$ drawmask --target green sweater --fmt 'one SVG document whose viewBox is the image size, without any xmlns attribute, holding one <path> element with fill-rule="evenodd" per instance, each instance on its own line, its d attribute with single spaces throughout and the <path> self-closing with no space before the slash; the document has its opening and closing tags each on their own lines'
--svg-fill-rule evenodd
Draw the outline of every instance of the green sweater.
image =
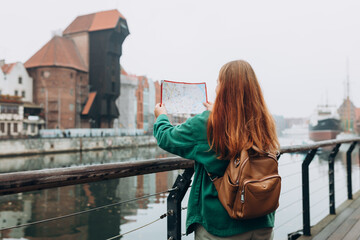
<svg viewBox="0 0 360 240">
<path fill-rule="evenodd" d="M 169 152 L 185 158 L 195 160 L 195 172 L 188 203 L 186 226 L 186 234 L 192 233 L 195 223 L 199 223 L 211 234 L 222 237 L 230 236 L 261 228 L 270 227 L 274 227 L 274 213 L 258 218 L 249 220 L 237 220 L 230 218 L 218 199 L 217 192 L 214 186 L 208 176 L 206 170 L 212 174 L 219 176 L 223 175 L 228 164 L 228 161 L 218 160 L 215 152 L 210 149 L 207 139 L 207 123 L 210 111 L 206 111 L 191 118 L 184 123 L 174 127 L 169 121 L 167 116 L 163 114 L 158 117 L 154 125 L 154 134 L 160 147 Z"/>
</svg>

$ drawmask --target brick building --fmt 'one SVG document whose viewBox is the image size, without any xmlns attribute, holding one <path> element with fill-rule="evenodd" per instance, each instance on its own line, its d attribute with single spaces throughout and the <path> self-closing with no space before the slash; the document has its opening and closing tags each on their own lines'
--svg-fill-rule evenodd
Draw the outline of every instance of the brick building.
<svg viewBox="0 0 360 240">
<path fill-rule="evenodd" d="M 120 74 L 119 59 L 122 53 L 122 43 L 129 33 L 126 20 L 117 10 L 110 10 L 77 17 L 64 31 L 62 36 L 55 36 L 28 60 L 25 65 L 29 73 L 34 80 L 34 102 L 42 105 L 45 109 L 47 128 L 86 128 L 90 127 L 99 128 L 112 128 L 113 119 L 120 115 L 115 103 L 120 93 Z"/>
<path fill-rule="evenodd" d="M 148 118 L 147 120 L 148 114 L 148 98 L 149 86 L 148 79 L 144 76 L 138 76 L 138 86 L 136 91 L 137 103 L 137 114 L 136 121 L 138 130 L 139 129 L 144 129 L 144 125 L 148 125 Z"/>
<path fill-rule="evenodd" d="M 356 130 L 356 107 L 352 101 L 351 101 L 348 96 L 347 99 L 345 99 L 338 109 L 338 112 L 340 116 L 341 123 L 342 129 L 346 132 L 355 132 Z"/>
<path fill-rule="evenodd" d="M 34 80 L 33 93 L 34 91 L 34 102 L 44 107 L 46 124 L 46 128 L 72 128 L 89 127 L 89 122 L 80 117 L 82 107 L 88 96 L 88 74 L 86 66 L 81 58 L 76 46 L 72 40 L 64 37 L 55 36 L 47 43 L 25 63 L 26 68 Z"/>
</svg>

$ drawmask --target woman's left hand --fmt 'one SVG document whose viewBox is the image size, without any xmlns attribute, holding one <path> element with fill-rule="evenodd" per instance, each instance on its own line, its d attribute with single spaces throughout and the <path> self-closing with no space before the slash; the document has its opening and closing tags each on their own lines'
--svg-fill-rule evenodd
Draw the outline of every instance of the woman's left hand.
<svg viewBox="0 0 360 240">
<path fill-rule="evenodd" d="M 157 104 L 156 105 L 154 111 L 155 118 L 157 118 L 159 115 L 164 114 L 166 115 L 167 113 L 166 109 L 164 105 L 165 104 L 161 104 L 159 103 Z"/>
</svg>

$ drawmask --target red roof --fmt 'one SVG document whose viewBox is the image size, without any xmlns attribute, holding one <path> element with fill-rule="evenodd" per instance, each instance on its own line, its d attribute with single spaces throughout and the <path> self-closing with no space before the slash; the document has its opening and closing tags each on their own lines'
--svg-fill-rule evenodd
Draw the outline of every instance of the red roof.
<svg viewBox="0 0 360 240">
<path fill-rule="evenodd" d="M 13 68 L 16 64 L 17 63 L 11 63 L 9 64 L 5 64 L 1 67 L 2 71 L 6 74 L 9 74 Z"/>
<path fill-rule="evenodd" d="M 125 19 L 125 18 L 118 10 L 114 9 L 115 10 L 111 10 L 94 13 L 86 15 L 79 16 L 65 29 L 63 33 L 64 35 L 82 32 L 89 32 L 115 28 L 118 23 L 119 19 L 120 18 Z"/>
<path fill-rule="evenodd" d="M 124 70 L 122 66 L 120 65 L 121 70 L 121 74 L 124 75 L 128 76 L 128 73 Z"/>
<path fill-rule="evenodd" d="M 88 98 L 87 102 L 86 103 L 82 112 L 82 115 L 86 115 L 88 114 L 93 103 L 97 93 L 95 92 L 90 92 Z"/>
<path fill-rule="evenodd" d="M 77 48 L 72 40 L 65 37 L 55 36 L 45 45 L 37 52 L 24 64 L 26 68 L 30 68 L 48 66 L 54 66 L 67 67 L 76 69 L 87 72 L 88 70 L 83 61 Z"/>
</svg>

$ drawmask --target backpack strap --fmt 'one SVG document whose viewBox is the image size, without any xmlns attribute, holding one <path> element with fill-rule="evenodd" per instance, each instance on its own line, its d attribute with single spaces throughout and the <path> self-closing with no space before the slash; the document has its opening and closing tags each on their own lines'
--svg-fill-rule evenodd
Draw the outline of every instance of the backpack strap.
<svg viewBox="0 0 360 240">
<path fill-rule="evenodd" d="M 276 160 L 277 160 L 280 154 L 280 152 L 278 151 L 275 153 L 267 152 L 261 149 L 254 145 L 253 144 L 252 149 L 253 149 L 257 152 L 262 153 L 260 154 L 266 155 Z"/>
</svg>

